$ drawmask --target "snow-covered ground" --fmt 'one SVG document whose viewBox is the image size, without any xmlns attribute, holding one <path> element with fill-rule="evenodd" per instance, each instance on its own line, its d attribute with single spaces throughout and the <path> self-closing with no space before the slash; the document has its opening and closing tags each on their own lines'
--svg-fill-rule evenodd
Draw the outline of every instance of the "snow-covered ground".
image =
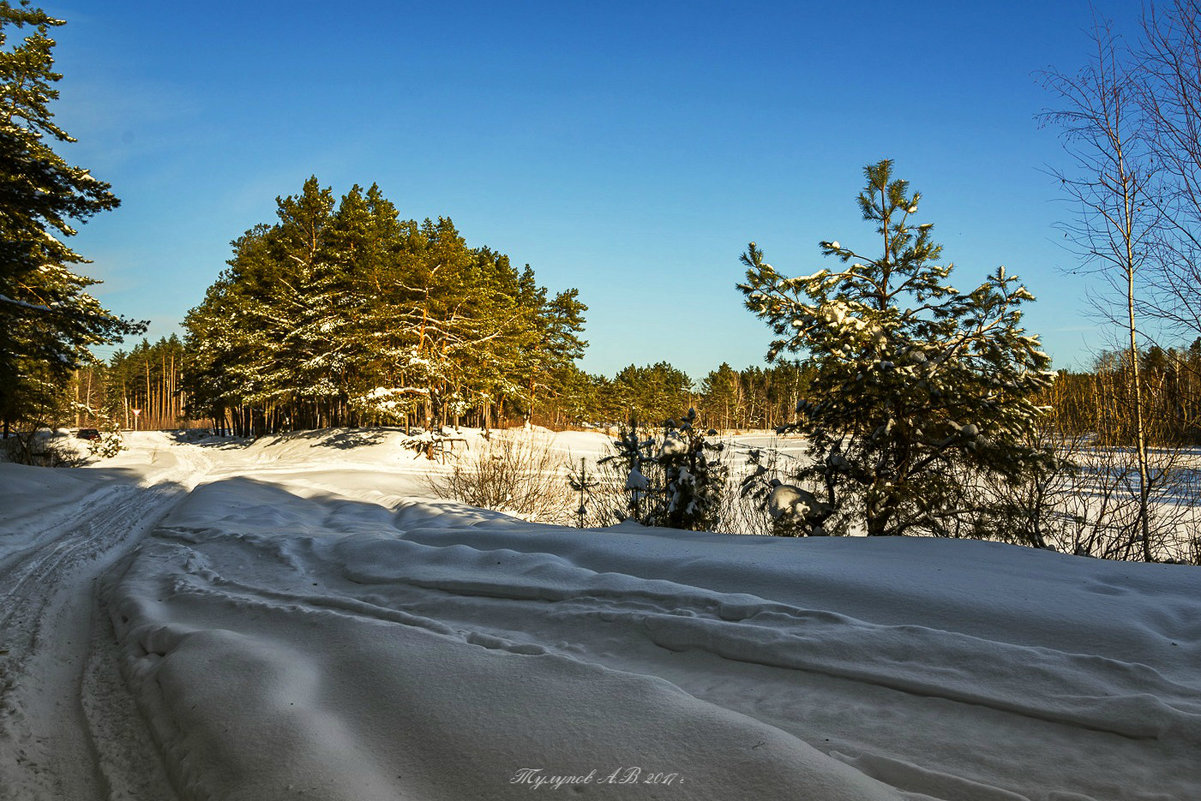
<svg viewBox="0 0 1201 801">
<path fill-rule="evenodd" d="M 432 463 L 400 448 L 395 433 L 323 432 L 240 445 L 185 441 L 160 432 L 132 435 L 130 451 L 83 470 L 48 470 L 0 464 L 0 799 L 178 799 L 499 799 L 565 795 L 602 799 L 963 800 L 1201 799 L 1201 569 L 1181 566 L 1109 563 L 977 541 L 845 538 L 794 540 L 649 530 L 630 525 L 589 531 L 541 526 L 431 498 L 423 477 Z M 558 439 L 576 458 L 604 447 L 600 435 L 572 434 Z"/>
</svg>

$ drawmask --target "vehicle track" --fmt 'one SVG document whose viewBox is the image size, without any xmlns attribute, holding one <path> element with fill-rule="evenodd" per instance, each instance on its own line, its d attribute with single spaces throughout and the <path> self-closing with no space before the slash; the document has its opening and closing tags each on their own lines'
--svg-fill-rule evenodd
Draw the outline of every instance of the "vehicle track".
<svg viewBox="0 0 1201 801">
<path fill-rule="evenodd" d="M 166 783 L 158 757 L 116 670 L 115 640 L 98 596 L 99 578 L 116 562 L 130 552 L 189 491 L 183 485 L 165 482 L 148 487 L 104 484 L 76 503 L 75 513 L 51 526 L 25 547 L 9 554 L 0 565 L 0 801 L 79 800 L 115 798 L 170 801 L 175 795 Z"/>
</svg>

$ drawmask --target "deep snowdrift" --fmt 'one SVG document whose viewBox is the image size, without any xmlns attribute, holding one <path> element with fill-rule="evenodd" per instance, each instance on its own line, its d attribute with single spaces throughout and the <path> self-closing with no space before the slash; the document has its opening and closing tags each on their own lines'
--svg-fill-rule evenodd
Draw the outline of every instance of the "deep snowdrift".
<svg viewBox="0 0 1201 801">
<path fill-rule="evenodd" d="M 422 473 L 433 465 L 400 449 L 394 436 L 302 435 L 238 448 L 180 444 L 160 435 L 141 435 L 137 447 L 108 466 L 191 485 L 202 468 L 207 478 L 151 529 L 133 553 L 105 574 L 100 597 L 119 647 L 121 669 L 175 792 L 183 799 L 504 799 L 556 792 L 593 798 L 786 799 L 1194 799 L 1201 790 L 1201 571 L 1190 567 L 1109 563 L 975 541 L 845 538 L 796 540 L 673 532 L 625 525 L 602 531 L 549 527 L 423 497 Z M 15 512 L 31 512 L 47 496 L 25 470 L 0 465 L 0 502 Z M 65 502 L 79 501 L 78 473 L 57 471 Z M 6 514 L 4 534 L 28 538 L 28 514 Z M 600 440 L 573 434 L 562 443 L 578 456 Z"/>
</svg>

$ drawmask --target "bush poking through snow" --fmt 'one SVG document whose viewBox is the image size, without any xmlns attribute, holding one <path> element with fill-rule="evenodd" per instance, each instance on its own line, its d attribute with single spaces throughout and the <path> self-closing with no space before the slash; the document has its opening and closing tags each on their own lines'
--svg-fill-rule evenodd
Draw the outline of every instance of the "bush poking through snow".
<svg viewBox="0 0 1201 801">
<path fill-rule="evenodd" d="M 124 441 L 119 429 L 114 420 L 110 420 L 105 432 L 97 439 L 89 440 L 88 449 L 90 455 L 100 458 L 111 458 L 117 456 L 125 447 Z"/>
<path fill-rule="evenodd" d="M 773 522 L 773 533 L 777 535 L 800 534 L 815 536 L 825 536 L 823 524 L 832 511 L 831 507 L 818 500 L 814 494 L 795 486 L 781 483 L 778 479 L 773 481 L 773 485 L 766 500 L 766 509 Z"/>
<path fill-rule="evenodd" d="M 45 428 L 34 427 L 27 431 L 13 431 L 8 438 L 0 439 L 0 460 L 6 460 L 18 464 L 43 467 L 79 467 L 87 460 L 59 433 Z"/>
<path fill-rule="evenodd" d="M 597 498 L 602 509 L 598 510 L 601 519 L 610 518 L 610 523 L 630 519 L 651 526 L 649 510 L 654 495 L 663 483 L 654 454 L 655 438 L 639 427 L 637 420 L 633 417 L 628 425 L 620 427 L 618 438 L 612 444 L 613 454 L 598 460 L 598 465 L 608 465 L 613 471 L 608 482 L 603 482 L 602 487 L 606 491 Z"/>
<path fill-rule="evenodd" d="M 656 524 L 673 528 L 693 530 L 712 530 L 717 527 L 719 513 L 729 471 L 721 458 L 725 445 L 711 442 L 707 437 L 717 436 L 715 429 L 705 432 L 695 428 L 696 410 L 690 408 L 683 422 L 677 425 L 670 419 L 665 426 L 664 439 L 657 459 L 664 472 L 665 486 L 659 512 L 663 521 Z"/>
<path fill-rule="evenodd" d="M 1054 457 L 1051 468 L 1017 482 L 975 482 L 982 499 L 1003 511 L 986 535 L 994 539 L 1078 555 L 1120 560 L 1144 560 L 1149 552 L 1153 560 L 1201 564 L 1197 533 L 1201 507 L 1201 477 L 1195 453 L 1178 446 L 1150 449 L 1146 530 L 1151 538 L 1144 548 L 1142 510 L 1137 486 L 1138 456 L 1134 448 L 1099 446 L 1080 436 L 1056 436 L 1045 430 L 1039 440 Z"/>
<path fill-rule="evenodd" d="M 760 449 L 753 449 L 748 454 L 747 465 L 751 470 L 740 483 L 740 496 L 764 512 L 770 521 L 770 533 L 775 536 L 827 536 L 826 523 L 835 510 L 833 506 L 820 500 L 815 493 L 793 484 L 786 484 L 773 475 L 778 454 L 772 450 L 767 451 L 768 463 L 764 463 L 764 452 Z"/>
<path fill-rule="evenodd" d="M 564 469 L 559 458 L 550 447 L 550 438 L 542 434 L 520 430 L 507 430 L 487 434 L 479 444 L 458 456 L 447 473 L 430 472 L 427 478 L 430 488 L 438 497 L 460 501 L 469 505 L 504 512 L 533 522 L 564 523 L 569 519 L 565 512 L 570 506 L 571 500 L 569 491 L 562 480 Z"/>
</svg>

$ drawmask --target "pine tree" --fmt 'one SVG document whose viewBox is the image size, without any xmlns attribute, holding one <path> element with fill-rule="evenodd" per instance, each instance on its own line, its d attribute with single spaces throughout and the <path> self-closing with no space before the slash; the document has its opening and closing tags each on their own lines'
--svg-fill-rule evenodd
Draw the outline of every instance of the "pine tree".
<svg viewBox="0 0 1201 801">
<path fill-rule="evenodd" d="M 272 314 L 264 318 L 266 330 L 273 332 L 274 362 L 279 372 L 271 380 L 278 397 L 295 408 L 309 425 L 325 426 L 342 424 L 351 349 L 355 340 L 349 334 L 361 304 L 343 264 L 337 263 L 331 242 L 337 221 L 332 190 L 322 188 L 313 176 L 304 185 L 300 195 L 277 200 L 279 221 L 269 240 L 272 263 L 282 268 L 272 285 Z"/>
<path fill-rule="evenodd" d="M 527 264 L 520 280 L 521 289 L 517 297 L 517 306 L 526 316 L 522 337 L 514 343 L 518 346 L 513 358 L 523 375 L 523 381 L 527 389 L 526 413 L 531 419 L 544 396 L 558 397 L 568 390 L 574 379 L 574 362 L 581 357 L 587 344 L 579 335 L 583 328 L 586 305 L 579 301 L 577 289 L 565 290 L 548 299 L 546 289 L 535 284 L 532 270 Z"/>
<path fill-rule="evenodd" d="M 59 97 L 54 85 L 62 76 L 53 71 L 51 28 L 64 23 L 23 2 L 17 7 L 0 0 L 0 416 L 6 429 L 14 421 L 38 417 L 65 385 L 71 373 L 87 359 L 89 346 L 114 343 L 124 336 L 144 330 L 145 325 L 111 314 L 84 290 L 97 282 L 73 272 L 70 266 L 87 261 L 58 238 L 75 234 L 70 221 L 83 221 L 98 212 L 115 208 L 119 202 L 106 183 L 96 180 L 85 169 L 69 165 L 51 146 L 75 141 L 55 123 L 48 104 Z M 10 44 L 9 37 L 14 29 L 30 29 L 20 44 Z"/>
<path fill-rule="evenodd" d="M 972 292 L 962 293 L 947 283 L 953 266 L 937 264 L 942 248 L 932 240 L 930 223 L 913 224 L 921 197 L 893 175 L 891 160 L 865 167 L 867 186 L 857 199 L 865 220 L 873 222 L 882 241 L 882 255 L 871 259 L 835 241 L 821 242 L 822 252 L 843 265 L 797 278 L 785 277 L 764 260 L 764 254 L 753 241 L 741 259 L 748 269 L 746 284 L 739 284 L 748 308 L 768 322 L 777 336 L 769 352 L 769 360 L 788 350 L 807 354 L 806 364 L 814 370 L 810 395 L 798 403 L 796 428 L 809 438 L 815 463 L 800 476 L 815 481 L 830 508 L 865 521 L 868 534 L 947 533 L 966 512 L 964 488 L 957 474 L 966 469 L 1012 480 L 1040 468 L 1046 455 L 1027 444 L 1040 412 L 1031 397 L 1050 383 L 1049 361 L 1035 338 L 1019 327 L 1021 304 L 1034 298 L 1002 267 Z"/>
<path fill-rule="evenodd" d="M 184 411 L 192 420 L 211 418 L 223 434 L 227 411 L 244 403 L 243 386 L 233 372 L 232 366 L 255 356 L 245 341 L 239 310 L 240 306 L 229 271 L 225 271 L 208 289 L 203 303 L 190 311 L 185 318 L 184 359 L 183 385 L 189 397 Z"/>
<path fill-rule="evenodd" d="M 616 521 L 633 520 L 644 525 L 654 525 L 654 498 L 662 492 L 662 478 L 655 452 L 656 445 L 654 437 L 640 428 L 636 418 L 631 418 L 628 424 L 620 426 L 618 438 L 612 442 L 613 453 L 598 460 L 598 464 L 608 466 L 615 471 L 619 486 L 625 497 L 625 507 L 611 510 Z"/>
</svg>

